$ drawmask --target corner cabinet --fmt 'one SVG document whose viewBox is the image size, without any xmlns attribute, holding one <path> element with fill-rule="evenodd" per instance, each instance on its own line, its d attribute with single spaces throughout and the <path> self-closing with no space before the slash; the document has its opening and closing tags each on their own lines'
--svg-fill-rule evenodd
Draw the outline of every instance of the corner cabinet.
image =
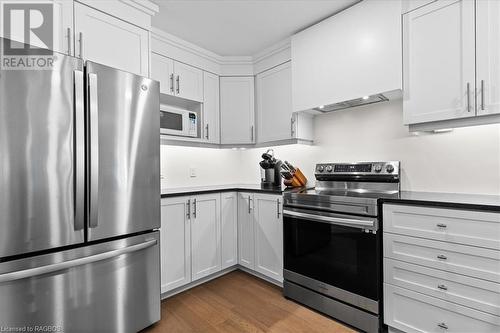
<svg viewBox="0 0 500 333">
<path fill-rule="evenodd" d="M 297 139 L 311 141 L 313 140 L 313 115 L 293 113 L 292 106 L 292 78 L 291 63 L 290 61 L 256 75 L 257 117 L 257 143 L 274 142 L 284 140 Z"/>
<path fill-rule="evenodd" d="M 220 77 L 220 94 L 221 144 L 251 144 L 255 143 L 255 135 L 254 84 L 254 76 L 245 76 L 243 77 Z"/>
<path fill-rule="evenodd" d="M 149 77 L 149 40 L 148 31 L 137 26 L 121 20 L 115 17 L 74 1 L 74 18 L 75 56 L 136 74 Z"/>
<path fill-rule="evenodd" d="M 471 121 L 478 121 L 479 116 L 500 113 L 500 65 L 498 61 L 500 54 L 500 3 L 495 0 L 483 0 L 479 1 L 469 0 L 444 0 L 431 3 L 403 15 L 403 26 L 404 52 L 403 56 L 404 86 L 404 123 L 410 125 L 460 119 L 464 125 Z"/>
<path fill-rule="evenodd" d="M 255 268 L 254 259 L 254 251 L 255 247 L 254 240 L 254 229 L 253 198 L 253 194 L 240 192 L 238 195 L 238 263 L 242 266 L 253 270 Z"/>
<path fill-rule="evenodd" d="M 238 194 L 235 192 L 222 192 L 221 196 L 221 264 L 223 269 L 233 266 L 238 264 L 238 241 L 237 243 L 238 235 Z"/>
</svg>

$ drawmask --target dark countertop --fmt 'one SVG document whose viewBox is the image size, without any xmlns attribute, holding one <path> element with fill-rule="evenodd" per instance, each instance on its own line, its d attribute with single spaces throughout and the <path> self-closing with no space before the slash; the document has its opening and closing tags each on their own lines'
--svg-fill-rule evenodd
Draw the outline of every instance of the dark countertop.
<svg viewBox="0 0 500 333">
<path fill-rule="evenodd" d="M 286 188 L 285 187 L 271 188 L 262 188 L 260 184 L 236 184 L 234 185 L 210 186 L 183 188 L 163 189 L 161 192 L 161 198 L 190 195 L 194 195 L 214 193 L 221 192 L 256 192 L 263 193 L 276 194 L 281 195 Z"/>
<path fill-rule="evenodd" d="M 467 209 L 477 210 L 500 211 L 500 195 L 486 195 L 472 194 L 450 193 L 428 192 L 406 191 L 401 191 L 399 197 L 379 199 L 379 203 L 395 203 L 430 206 Z"/>
</svg>

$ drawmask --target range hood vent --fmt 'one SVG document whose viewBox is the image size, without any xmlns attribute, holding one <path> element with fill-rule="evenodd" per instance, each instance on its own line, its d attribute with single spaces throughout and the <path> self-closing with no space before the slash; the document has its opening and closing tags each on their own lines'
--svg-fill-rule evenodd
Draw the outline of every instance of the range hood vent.
<svg viewBox="0 0 500 333">
<path fill-rule="evenodd" d="M 375 94 L 377 95 L 367 96 L 360 98 L 351 100 L 332 104 L 322 106 L 312 109 L 324 113 L 336 111 L 353 107 L 381 102 L 388 101 L 388 98 L 382 94 Z"/>
</svg>

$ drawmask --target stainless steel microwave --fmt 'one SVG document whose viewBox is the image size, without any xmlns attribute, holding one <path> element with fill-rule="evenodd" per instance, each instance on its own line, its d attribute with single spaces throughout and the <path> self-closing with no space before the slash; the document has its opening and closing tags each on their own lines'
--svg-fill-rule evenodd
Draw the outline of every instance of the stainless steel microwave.
<svg viewBox="0 0 500 333">
<path fill-rule="evenodd" d="M 193 137 L 198 137 L 198 117 L 197 113 L 192 111 L 186 110 L 164 105 L 160 105 L 160 133 L 163 134 L 180 136 Z"/>
</svg>

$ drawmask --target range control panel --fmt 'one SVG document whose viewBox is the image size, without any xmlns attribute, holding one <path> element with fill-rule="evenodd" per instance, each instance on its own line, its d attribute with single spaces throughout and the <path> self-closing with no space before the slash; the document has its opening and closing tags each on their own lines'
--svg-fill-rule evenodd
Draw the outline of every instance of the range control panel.
<svg viewBox="0 0 500 333">
<path fill-rule="evenodd" d="M 388 162 L 367 162 L 345 163 L 320 163 L 316 165 L 315 173 L 316 177 L 324 178 L 328 178 L 328 175 L 362 176 L 375 176 L 379 175 L 394 176 L 398 177 L 400 169 L 400 161 L 390 161 Z"/>
</svg>

